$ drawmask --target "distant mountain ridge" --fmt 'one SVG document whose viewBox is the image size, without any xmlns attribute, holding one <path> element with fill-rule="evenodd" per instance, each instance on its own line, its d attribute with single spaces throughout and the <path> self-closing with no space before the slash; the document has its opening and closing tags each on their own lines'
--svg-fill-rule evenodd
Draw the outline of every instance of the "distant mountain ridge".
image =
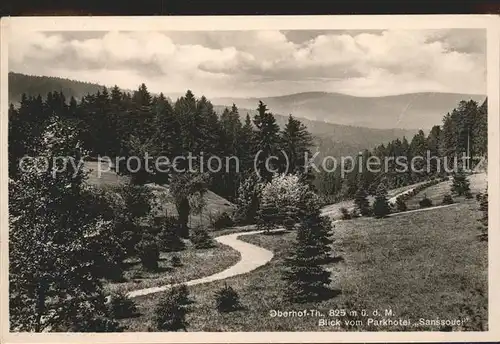
<svg viewBox="0 0 500 344">
<path fill-rule="evenodd" d="M 226 107 L 230 107 L 234 103 L 238 106 L 241 119 L 244 120 L 247 112 L 253 119 L 259 100 L 263 101 L 274 115 L 280 127 L 284 127 L 290 114 L 302 121 L 314 136 L 316 145 L 315 150 L 320 151 L 320 156 L 330 155 L 335 156 L 354 154 L 364 149 L 370 149 L 377 145 L 405 136 L 410 140 L 419 128 L 427 129 L 434 125 L 440 124 L 443 116 L 457 106 L 460 100 L 467 99 L 467 95 L 445 94 L 408 94 L 404 95 L 374 98 L 357 97 L 334 93 L 320 92 L 307 92 L 274 97 L 258 98 L 215 98 L 209 99 L 214 105 L 214 110 L 220 114 Z M 9 73 L 9 101 L 14 103 L 20 101 L 22 93 L 35 96 L 40 94 L 44 97 L 50 91 L 62 91 L 68 99 L 72 96 L 78 99 L 87 94 L 102 90 L 104 86 L 96 84 L 60 78 L 39 76 L 32 76 L 16 73 Z M 419 117 L 409 122 L 413 126 L 398 126 L 395 117 L 398 113 L 398 109 L 406 107 L 406 115 L 412 114 L 410 110 L 412 104 L 417 104 L 417 109 L 427 108 L 429 116 Z M 440 107 L 433 106 L 431 101 L 433 97 L 446 100 L 435 101 Z M 370 115 L 361 116 L 360 109 L 364 108 Z M 314 110 L 316 119 L 307 118 Z M 429 101 L 421 104 L 424 98 Z M 349 115 L 337 115 L 349 113 Z M 333 109 L 344 109 L 337 111 Z"/>
<path fill-rule="evenodd" d="M 236 104 L 242 108 L 256 108 L 259 100 L 263 101 L 271 111 L 281 114 L 291 114 L 298 117 L 338 124 L 381 129 L 393 128 L 412 129 L 416 128 L 429 129 L 433 126 L 440 123 L 443 116 L 457 106 L 460 101 L 472 99 L 481 104 L 485 99 L 486 95 L 445 93 L 437 93 L 427 92 L 378 97 L 359 97 L 337 93 L 319 92 L 306 92 L 273 97 L 253 98 L 214 98 L 210 100 L 215 104 L 228 105 Z"/>
</svg>

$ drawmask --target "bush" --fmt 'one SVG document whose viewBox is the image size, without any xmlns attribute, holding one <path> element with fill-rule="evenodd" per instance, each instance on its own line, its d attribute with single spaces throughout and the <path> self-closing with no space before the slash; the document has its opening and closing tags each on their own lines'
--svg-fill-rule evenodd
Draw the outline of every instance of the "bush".
<svg viewBox="0 0 500 344">
<path fill-rule="evenodd" d="M 212 227 L 215 229 L 223 229 L 225 228 L 234 226 L 234 222 L 230 215 L 226 212 L 224 212 L 218 215 L 212 223 Z"/>
<path fill-rule="evenodd" d="M 476 201 L 481 202 L 482 198 L 483 198 L 483 194 L 482 193 L 478 193 L 477 195 L 476 193 Z"/>
<path fill-rule="evenodd" d="M 443 205 L 452 204 L 454 203 L 454 201 L 451 195 L 450 194 L 446 194 L 443 198 L 442 203 Z"/>
<path fill-rule="evenodd" d="M 357 209 L 354 209 L 352 210 L 350 215 L 352 219 L 357 218 L 361 216 L 360 211 L 359 213 Z M 367 214 L 367 212 L 364 213 Z"/>
<path fill-rule="evenodd" d="M 216 292 L 215 299 L 216 309 L 220 312 L 229 312 L 234 311 L 241 308 L 241 306 L 238 295 L 234 289 L 226 284 L 225 283 L 224 287 Z"/>
<path fill-rule="evenodd" d="M 419 202 L 420 207 L 423 208 L 432 207 L 433 205 L 432 201 L 425 195 L 424 194 L 424 198 L 420 201 Z"/>
<path fill-rule="evenodd" d="M 257 213 L 260 207 L 260 199 L 263 186 L 256 174 L 252 174 L 246 179 L 241 183 L 238 189 L 238 197 L 236 202 L 238 206 L 235 215 L 235 222 L 242 225 L 254 223 L 256 219 Z"/>
<path fill-rule="evenodd" d="M 344 220 L 350 220 L 352 217 L 348 209 L 344 207 L 343 206 L 340 210 L 342 215 L 341 214 L 341 219 Z"/>
<path fill-rule="evenodd" d="M 174 255 L 171 258 L 171 264 L 173 267 L 177 267 L 182 266 L 182 263 L 179 257 L 180 256 Z"/>
<path fill-rule="evenodd" d="M 207 230 L 202 228 L 196 228 L 191 235 L 191 240 L 194 245 L 197 249 L 201 249 L 214 247 L 214 243 Z"/>
<path fill-rule="evenodd" d="M 189 291 L 185 285 L 171 288 L 159 300 L 154 310 L 152 320 L 155 328 L 159 330 L 175 331 L 182 330 L 187 331 L 188 324 L 186 320 L 186 316 L 190 311 L 189 305 L 193 303 L 193 301 L 189 299 Z"/>
<path fill-rule="evenodd" d="M 141 260 L 143 267 L 147 270 L 151 270 L 153 271 L 158 269 L 158 262 L 160 253 L 159 248 L 153 236 L 147 234 L 143 236 L 142 240 L 136 245 L 136 250 L 138 255 Z"/>
<path fill-rule="evenodd" d="M 406 211 L 407 210 L 407 206 L 403 197 L 401 196 L 396 198 L 396 205 L 397 211 L 402 212 Z"/>
<path fill-rule="evenodd" d="M 301 213 L 307 212 L 307 208 L 316 207 L 320 200 L 308 184 L 303 181 L 299 175 L 288 175 L 282 174 L 280 175 L 274 175 L 271 181 L 264 186 L 261 193 L 260 208 L 257 214 L 257 228 L 265 230 L 269 230 L 277 227 L 286 226 L 286 228 L 291 229 L 295 227 L 293 222 L 298 223 L 299 219 Z"/>
<path fill-rule="evenodd" d="M 134 301 L 126 296 L 126 294 L 121 292 L 115 292 L 110 296 L 110 300 L 108 304 L 108 308 L 110 313 L 114 318 L 118 319 L 122 319 L 132 317 L 138 315 L 137 307 Z"/>
</svg>

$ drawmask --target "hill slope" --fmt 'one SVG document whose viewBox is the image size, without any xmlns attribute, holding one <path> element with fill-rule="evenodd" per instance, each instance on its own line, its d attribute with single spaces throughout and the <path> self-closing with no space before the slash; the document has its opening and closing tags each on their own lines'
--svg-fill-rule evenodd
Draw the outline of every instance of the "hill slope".
<svg viewBox="0 0 500 344">
<path fill-rule="evenodd" d="M 36 97 L 40 94 L 44 98 L 48 92 L 56 91 L 60 92 L 62 91 L 66 98 L 69 99 L 73 96 L 78 99 L 89 93 L 95 93 L 99 90 L 102 90 L 103 86 L 96 84 L 72 80 L 54 77 L 40 76 L 34 76 L 10 72 L 8 76 L 8 90 L 9 102 L 14 103 L 14 104 L 20 101 L 23 93 Z"/>
<path fill-rule="evenodd" d="M 312 120 L 293 115 L 307 126 L 309 132 L 314 135 L 315 146 L 315 150 L 320 152 L 318 159 L 325 156 L 335 156 L 356 154 L 363 149 L 369 149 L 373 148 L 377 145 L 405 136 L 410 140 L 413 135 L 417 133 L 417 129 L 401 129 L 397 128 L 381 129 L 336 124 L 317 120 Z M 268 106 L 273 113 L 279 126 L 283 128 L 288 120 L 288 115 L 283 115 L 275 112 L 272 108 Z M 240 117 L 243 121 L 247 113 L 253 118 L 257 111 L 245 108 L 239 108 Z M 226 107 L 222 105 L 215 105 L 214 108 L 217 113 L 222 113 Z"/>
<path fill-rule="evenodd" d="M 258 101 L 262 100 L 272 112 L 283 114 L 293 114 L 294 116 L 340 124 L 376 128 L 400 128 L 411 129 L 418 128 L 429 129 L 434 125 L 439 124 L 443 116 L 452 109 L 456 107 L 461 100 L 472 99 L 479 102 L 485 101 L 486 95 L 477 95 L 446 93 L 418 93 L 379 97 L 357 97 L 338 93 L 316 92 L 307 92 L 274 97 L 256 98 L 221 98 L 211 99 L 214 104 L 230 105 L 234 103 L 240 107 L 253 109 L 257 107 Z"/>
</svg>

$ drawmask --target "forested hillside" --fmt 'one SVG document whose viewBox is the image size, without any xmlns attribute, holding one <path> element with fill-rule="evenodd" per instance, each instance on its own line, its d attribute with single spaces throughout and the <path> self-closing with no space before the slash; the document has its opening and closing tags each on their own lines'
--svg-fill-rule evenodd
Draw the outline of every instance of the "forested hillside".
<svg viewBox="0 0 500 344">
<path fill-rule="evenodd" d="M 10 72 L 8 78 L 8 88 L 9 102 L 10 102 L 16 105 L 21 99 L 23 94 L 34 96 L 41 95 L 45 97 L 48 93 L 53 91 L 62 92 L 67 98 L 74 97 L 79 99 L 85 95 L 94 93 L 103 88 L 102 85 L 48 76 L 35 76 L 22 74 L 18 73 Z"/>
<path fill-rule="evenodd" d="M 459 168 L 464 162 L 461 158 L 465 154 L 471 157 L 470 168 L 479 162 L 482 157 L 487 157 L 487 148 L 488 126 L 487 121 L 487 98 L 481 105 L 472 100 L 460 102 L 456 108 L 449 112 L 443 117 L 441 125 L 434 125 L 428 135 L 421 130 L 411 138 L 402 137 L 378 146 L 371 150 L 365 149 L 361 155 L 362 165 L 356 164 L 351 172 L 342 178 L 339 168 L 335 173 L 322 172 L 317 178 L 316 184 L 322 194 L 333 196 L 333 200 L 352 198 L 359 189 L 365 190 L 370 194 L 374 194 L 378 185 L 383 182 L 388 188 L 395 188 L 425 180 L 431 177 L 439 175 L 444 176 L 451 170 L 455 163 L 454 157 L 459 157 L 456 161 Z M 366 163 L 371 155 L 377 157 L 382 161 L 389 161 L 387 170 L 383 165 L 384 173 L 373 173 L 368 170 Z M 406 165 L 412 167 L 403 172 L 402 164 L 395 163 L 397 157 L 401 158 L 401 162 L 407 161 Z M 413 167 L 409 164 L 413 158 L 415 162 Z M 421 157 L 417 161 L 416 157 Z"/>
<path fill-rule="evenodd" d="M 411 137 L 416 133 L 417 129 L 408 130 L 396 128 L 392 129 L 375 129 L 356 126 L 342 125 L 319 120 L 317 121 L 303 118 L 301 111 L 292 112 L 292 115 L 299 118 L 313 136 L 314 142 L 314 151 L 319 151 L 321 156 L 339 156 L 347 154 L 355 154 L 361 150 L 366 148 L 370 149 L 381 143 L 403 136 Z M 17 108 L 24 92 L 28 96 L 36 97 L 40 94 L 43 98 L 50 92 L 62 92 L 68 101 L 73 96 L 77 101 L 89 94 L 94 94 L 98 91 L 102 91 L 105 86 L 72 80 L 45 76 L 32 76 L 16 73 L 9 73 L 9 100 Z M 258 100 L 254 100 L 250 105 L 246 100 L 247 108 L 243 108 L 237 103 L 241 121 L 244 122 L 247 113 L 252 119 L 257 113 Z M 279 114 L 273 109 L 275 119 L 280 128 L 284 128 L 288 120 L 288 113 Z M 231 108 L 232 103 L 227 106 L 214 103 L 213 108 L 216 113 L 221 115 L 226 108 Z M 173 101 L 169 97 L 165 98 L 173 105 Z M 120 91 L 131 92 L 120 88 Z"/>
<path fill-rule="evenodd" d="M 236 105 L 224 109 L 219 116 L 216 109 L 204 95 L 198 98 L 190 91 L 174 102 L 161 95 L 152 95 L 143 83 L 134 93 L 122 92 L 117 86 L 109 91 L 105 88 L 78 100 L 58 91 L 48 93 L 47 98 L 23 96 L 18 110 L 11 106 L 9 116 L 10 135 L 9 150 L 11 172 L 15 171 L 14 163 L 23 155 L 35 151 L 42 132 L 53 114 L 73 128 L 77 137 L 91 156 L 143 156 L 147 152 L 149 156 L 166 156 L 171 159 L 176 156 L 191 154 L 196 157 L 203 155 L 206 160 L 198 162 L 208 171 L 210 156 L 222 158 L 220 171 L 210 174 L 210 189 L 230 200 L 235 200 L 241 183 L 253 169 L 255 153 L 263 149 L 264 153 L 256 164 L 264 176 L 269 174 L 263 166 L 265 158 L 274 155 L 279 156 L 283 150 L 292 160 L 288 170 L 278 161 L 276 171 L 296 172 L 304 166 L 304 153 L 320 151 L 317 161 L 321 164 L 321 158 L 330 155 L 338 159 L 342 155 L 356 155 L 363 150 L 363 162 L 372 154 L 380 158 L 402 156 L 409 159 L 430 151 L 432 156 L 449 157 L 465 152 L 469 141 L 472 156 L 487 154 L 487 100 L 480 105 L 472 100 L 459 102 L 458 107 L 445 116 L 442 125 L 435 125 L 428 134 L 421 130 L 407 137 L 397 130 L 386 131 L 330 125 L 322 127 L 323 132 L 314 138 L 308 126 L 311 122 L 289 116 L 285 122 L 283 117 L 274 115 L 263 102 L 256 104 L 257 110 L 251 114 L 242 114 Z M 315 186 L 324 195 L 345 198 L 352 197 L 361 186 L 372 192 L 382 179 L 387 180 L 388 187 L 396 187 L 425 179 L 430 175 L 444 172 L 435 169 L 424 173 L 410 172 L 406 174 L 395 173 L 395 164 L 391 163 L 388 170 L 383 173 L 359 172 L 358 166 L 345 178 L 341 178 L 339 167 L 334 173 L 320 172 L 316 177 Z M 166 182 L 161 173 L 145 172 L 144 167 L 132 175 L 138 184 L 151 181 Z M 236 166 L 223 157 L 239 157 L 239 172 L 235 170 Z"/>
</svg>

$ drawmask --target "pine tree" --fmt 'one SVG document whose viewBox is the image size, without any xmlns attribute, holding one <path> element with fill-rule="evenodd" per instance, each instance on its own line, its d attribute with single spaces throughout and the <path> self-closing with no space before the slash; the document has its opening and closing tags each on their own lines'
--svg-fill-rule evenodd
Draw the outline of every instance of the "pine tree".
<svg viewBox="0 0 500 344">
<path fill-rule="evenodd" d="M 435 174 L 443 171 L 442 166 L 438 166 L 438 162 L 436 159 L 432 159 L 432 157 L 440 157 L 439 152 L 440 143 L 441 129 L 442 128 L 439 125 L 433 126 L 428 136 L 427 137 L 426 144 L 428 148 L 431 159 L 428 163 L 429 165 L 429 169 L 431 174 Z"/>
<path fill-rule="evenodd" d="M 145 234 L 139 243 L 137 244 L 136 249 L 144 269 L 151 271 L 156 271 L 158 268 L 158 261 L 160 257 L 159 247 L 154 237 L 149 234 Z"/>
<path fill-rule="evenodd" d="M 186 315 L 191 311 L 190 306 L 193 302 L 189 297 L 189 292 L 185 284 L 180 286 L 174 287 L 169 290 L 161 297 L 156 306 L 153 313 L 153 322 L 157 330 L 175 331 L 182 330 L 187 331 L 187 326 L 189 325 L 186 319 Z"/>
<path fill-rule="evenodd" d="M 368 196 L 365 190 L 361 187 L 360 187 L 356 193 L 354 202 L 358 210 L 362 216 L 369 216 L 371 212 L 370 209 L 370 205 L 367 196 Z"/>
<path fill-rule="evenodd" d="M 466 174 L 463 168 L 460 167 L 458 170 L 453 173 L 453 179 L 451 187 L 451 192 L 456 195 L 459 196 L 465 196 L 467 197 L 471 195 L 470 187 L 470 183 Z"/>
<path fill-rule="evenodd" d="M 310 149 L 312 145 L 312 135 L 307 131 L 307 127 L 303 123 L 296 119 L 290 114 L 288 120 L 281 134 L 282 147 L 288 159 L 289 164 L 288 171 L 280 171 L 282 172 L 286 172 L 294 174 L 297 173 L 302 175 L 306 174 L 306 153 L 310 158 L 311 154 Z M 312 180 L 313 176 L 311 174 L 305 179 L 309 182 Z"/>
<path fill-rule="evenodd" d="M 239 297 L 236 291 L 232 287 L 225 284 L 223 288 L 217 291 L 215 295 L 215 304 L 218 311 L 222 313 L 229 312 L 237 310 L 241 308 Z"/>
<path fill-rule="evenodd" d="M 285 261 L 286 268 L 282 278 L 288 282 L 285 292 L 285 297 L 293 302 L 306 302 L 320 300 L 328 297 L 331 293 L 329 286 L 331 281 L 329 273 L 321 266 L 331 260 L 329 246 L 332 242 L 329 237 L 331 226 L 330 221 L 320 216 L 319 209 L 312 210 L 303 218 L 297 231 L 296 241 L 289 256 Z"/>
<path fill-rule="evenodd" d="M 478 109 L 476 119 L 474 120 L 473 127 L 472 150 L 475 156 L 487 156 L 488 150 L 487 140 L 488 142 L 488 98 L 483 103 Z"/>
<path fill-rule="evenodd" d="M 268 182 L 271 181 L 273 174 L 272 170 L 276 170 L 275 162 L 267 159 L 273 157 L 277 157 L 277 153 L 280 141 L 279 132 L 279 127 L 272 113 L 268 112 L 267 106 L 260 101 L 254 120 L 254 123 L 257 129 L 255 133 L 256 150 L 260 153 L 257 160 L 256 167 L 259 175 L 261 179 Z M 269 166 L 265 166 L 267 161 Z"/>
<path fill-rule="evenodd" d="M 382 218 L 387 216 L 390 212 L 390 207 L 388 203 L 387 196 L 387 191 L 385 185 L 381 183 L 382 184 L 379 184 L 373 205 L 373 213 L 376 218 Z"/>
<path fill-rule="evenodd" d="M 426 167 L 426 158 L 427 144 L 425 135 L 423 131 L 419 129 L 419 131 L 413 138 L 410 144 L 410 153 L 413 158 L 418 157 L 420 158 L 414 160 L 414 166 L 412 166 L 412 171 L 414 176 L 414 180 L 420 180 L 424 178 L 427 174 Z"/>
</svg>

